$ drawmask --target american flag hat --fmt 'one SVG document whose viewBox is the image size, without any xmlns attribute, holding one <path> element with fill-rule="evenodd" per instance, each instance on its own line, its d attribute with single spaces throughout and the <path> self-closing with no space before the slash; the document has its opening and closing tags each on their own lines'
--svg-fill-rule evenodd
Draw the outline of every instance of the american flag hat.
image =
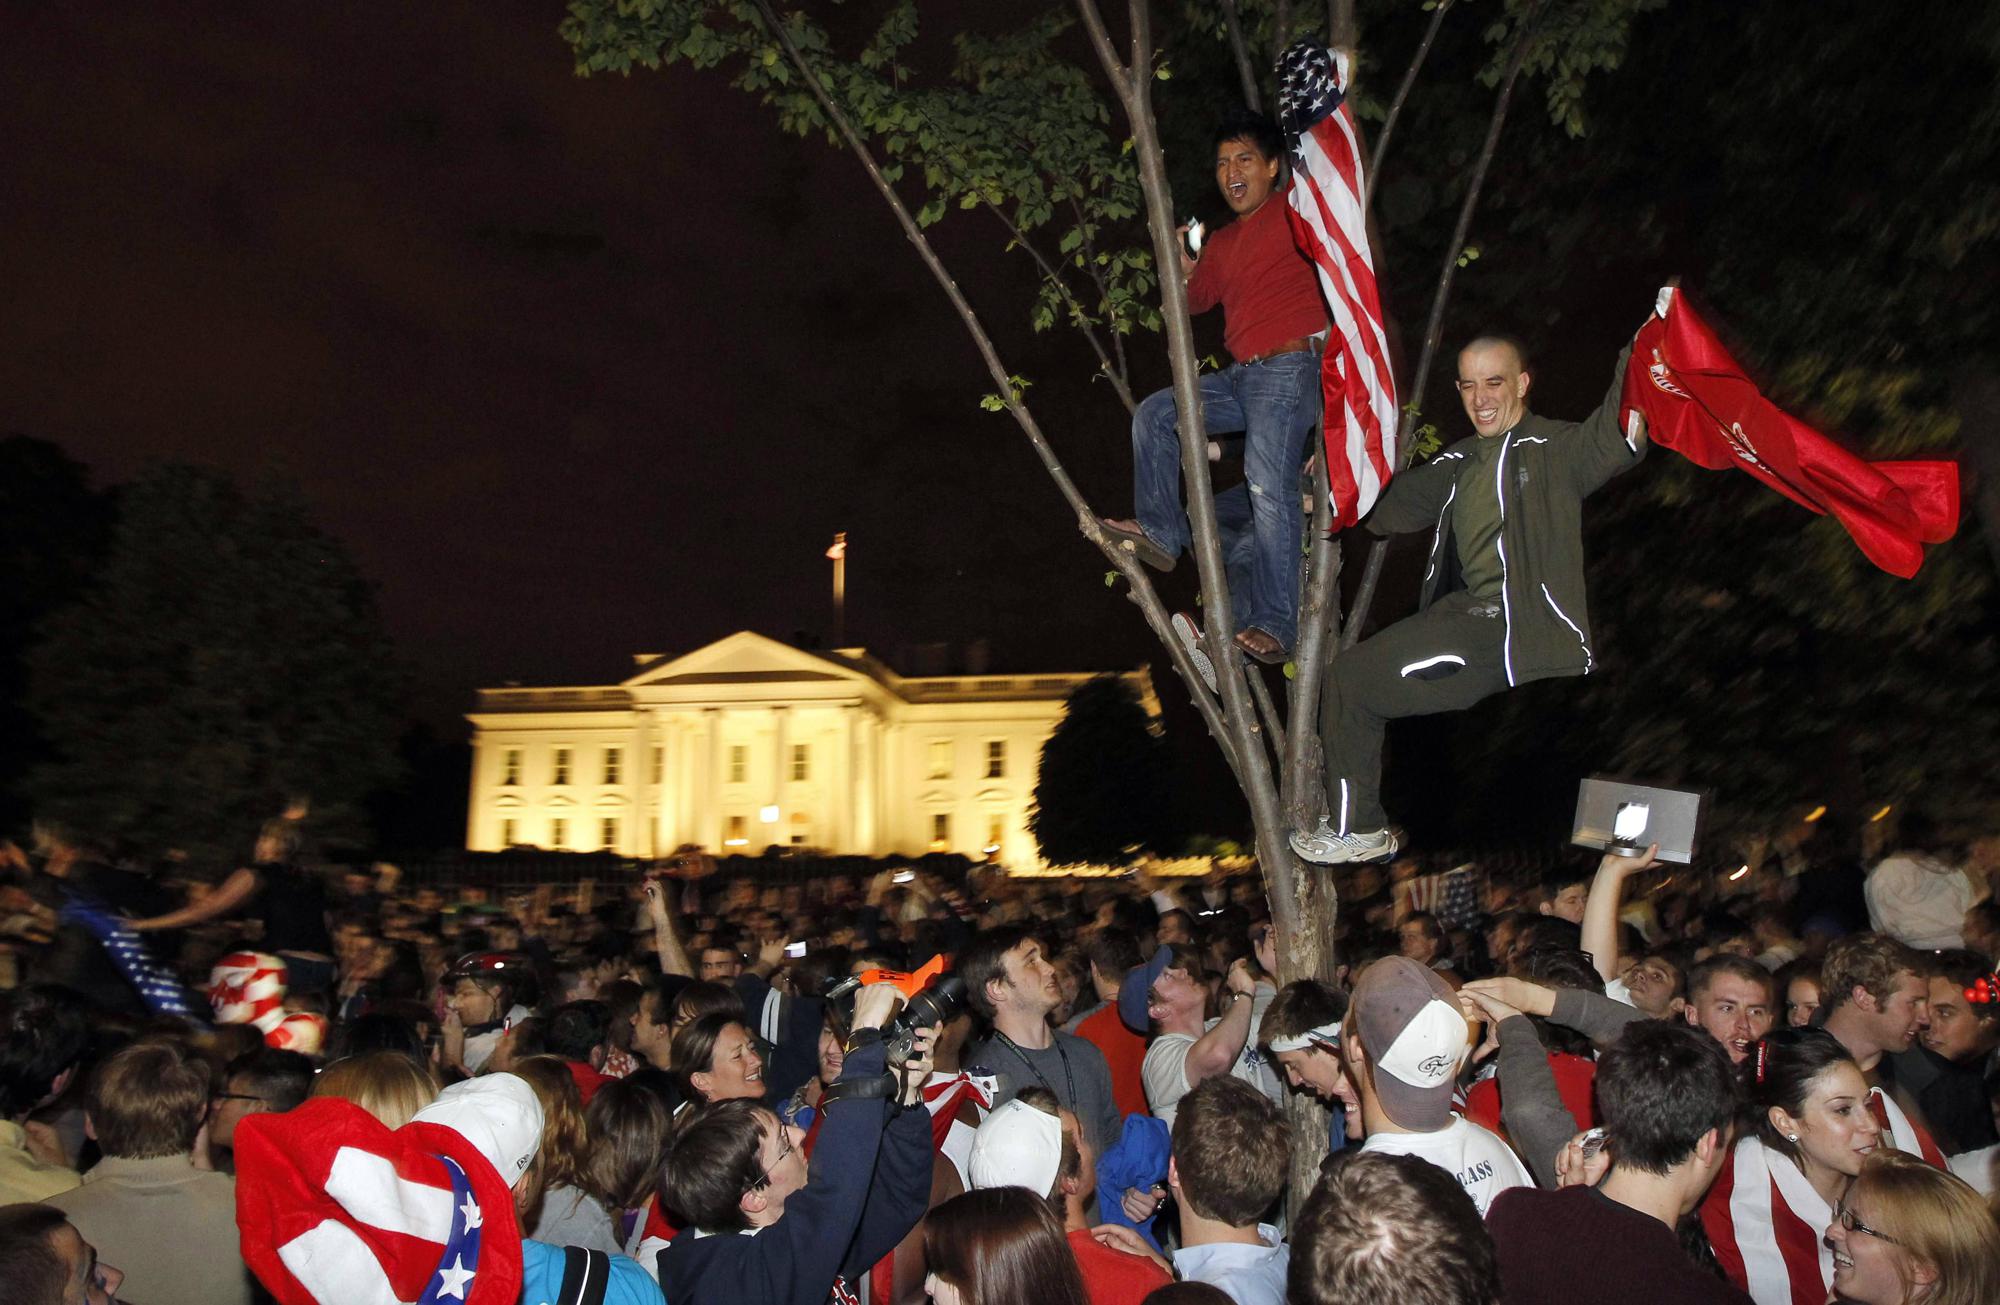
<svg viewBox="0 0 2000 1305">
<path fill-rule="evenodd" d="M 280 1305 L 515 1305 L 522 1288 L 521 1236 L 512 1190 L 538 1150 L 543 1121 L 539 1103 L 526 1082 L 511 1074 L 495 1074 L 453 1085 L 402 1129 L 391 1131 L 356 1103 L 336 1098 L 313 1098 L 290 1112 L 252 1115 L 239 1125 L 235 1140 L 237 1217 L 244 1259 Z"/>
<path fill-rule="evenodd" d="M 236 951 L 221 957 L 212 968 L 207 993 L 217 1024 L 251 1024 L 267 1037 L 275 1031 L 285 1019 L 283 1001 L 287 991 L 287 966 L 281 958 L 273 954 L 251 951 Z"/>
</svg>

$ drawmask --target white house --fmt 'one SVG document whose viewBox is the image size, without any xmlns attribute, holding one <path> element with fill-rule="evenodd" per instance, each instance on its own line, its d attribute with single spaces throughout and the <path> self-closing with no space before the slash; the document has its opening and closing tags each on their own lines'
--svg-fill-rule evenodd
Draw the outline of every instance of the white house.
<svg viewBox="0 0 2000 1305">
<path fill-rule="evenodd" d="M 482 852 L 524 846 L 653 857 L 688 842 L 722 853 L 790 843 L 845 854 L 881 855 L 949 851 L 1028 867 L 1040 863 L 1026 823 L 1043 744 L 1062 714 L 1067 697 L 1090 673 L 902 677 L 858 648 L 810 653 L 745 630 L 682 656 L 640 656 L 635 675 L 616 686 L 482 689 L 477 699 L 466 846 Z M 1122 674 L 1152 716 L 1160 707 L 1144 668 Z"/>
</svg>

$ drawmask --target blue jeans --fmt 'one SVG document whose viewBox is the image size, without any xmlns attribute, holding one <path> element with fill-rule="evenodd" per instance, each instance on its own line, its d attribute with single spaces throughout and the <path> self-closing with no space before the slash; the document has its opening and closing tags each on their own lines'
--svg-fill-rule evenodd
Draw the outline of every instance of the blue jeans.
<svg viewBox="0 0 2000 1305">
<path fill-rule="evenodd" d="M 1307 350 L 1200 376 L 1204 427 L 1210 436 L 1241 431 L 1245 436 L 1245 482 L 1215 498 L 1237 630 L 1261 629 L 1289 650 L 1295 642 L 1303 546 L 1301 471 L 1306 444 L 1320 411 L 1320 358 Z M 1173 557 L 1190 547 L 1191 533 L 1181 500 L 1181 460 L 1173 391 L 1156 391 L 1140 404 L 1133 421 L 1136 519 L 1149 538 Z"/>
</svg>

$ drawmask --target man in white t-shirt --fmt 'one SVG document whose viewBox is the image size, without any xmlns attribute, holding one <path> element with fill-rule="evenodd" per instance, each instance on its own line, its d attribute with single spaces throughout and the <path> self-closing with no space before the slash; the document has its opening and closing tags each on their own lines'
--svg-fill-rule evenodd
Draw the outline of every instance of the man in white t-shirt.
<svg viewBox="0 0 2000 1305">
<path fill-rule="evenodd" d="M 1533 1179 L 1512 1150 L 1495 1134 L 1451 1112 L 1455 1078 L 1468 1046 L 1468 1025 L 1448 985 L 1433 971 L 1403 956 L 1380 959 L 1363 971 L 1353 991 L 1341 1048 L 1348 1072 L 1360 1095 L 1365 1139 L 1361 1150 L 1413 1155 L 1454 1175 L 1483 1216 L 1498 1193 L 1514 1186 L 1533 1186 Z"/>
<path fill-rule="evenodd" d="M 1172 1126 L 1178 1101 L 1203 1080 L 1225 1073 L 1244 1080 L 1276 1104 L 1282 1101 L 1283 1091 L 1275 1070 L 1250 1036 L 1275 994 L 1275 985 L 1254 979 L 1247 960 L 1234 961 L 1224 981 L 1221 1012 L 1212 1018 L 1208 1013 L 1208 975 L 1197 947 L 1178 945 L 1161 948 L 1147 965 L 1128 978 L 1129 984 L 1143 984 L 1146 1000 L 1145 1014 L 1156 1033 L 1142 1064 L 1142 1079 L 1151 1113 Z"/>
</svg>

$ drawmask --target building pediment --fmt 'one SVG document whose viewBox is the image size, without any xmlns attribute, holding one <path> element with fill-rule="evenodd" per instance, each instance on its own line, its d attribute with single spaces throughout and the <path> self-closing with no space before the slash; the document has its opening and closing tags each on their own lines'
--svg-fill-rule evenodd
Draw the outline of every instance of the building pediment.
<svg viewBox="0 0 2000 1305">
<path fill-rule="evenodd" d="M 658 659 L 623 682 L 623 688 L 779 684 L 828 684 L 844 682 L 884 688 L 883 678 L 870 659 L 820 654 L 799 649 L 752 631 L 742 631 L 687 654 Z"/>
</svg>

